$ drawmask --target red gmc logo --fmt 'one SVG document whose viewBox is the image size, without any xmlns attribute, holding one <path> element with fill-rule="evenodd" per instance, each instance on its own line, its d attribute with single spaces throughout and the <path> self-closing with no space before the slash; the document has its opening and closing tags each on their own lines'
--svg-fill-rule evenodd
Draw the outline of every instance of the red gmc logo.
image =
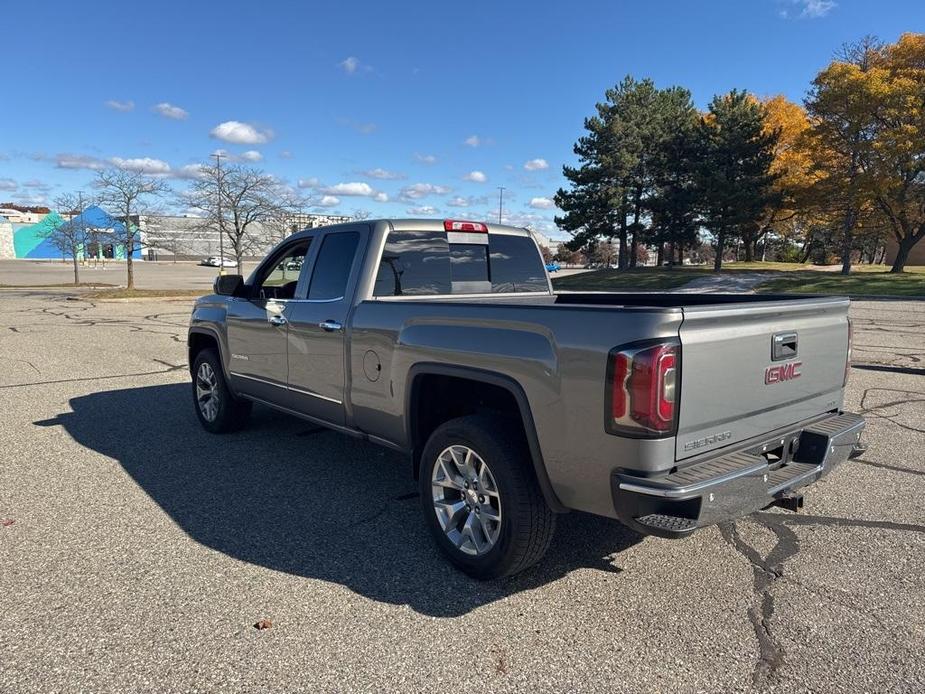
<svg viewBox="0 0 925 694">
<path fill-rule="evenodd" d="M 772 384 L 780 382 L 793 380 L 801 376 L 799 369 L 803 363 L 799 361 L 795 361 L 784 364 L 767 367 L 765 374 L 765 384 Z"/>
</svg>

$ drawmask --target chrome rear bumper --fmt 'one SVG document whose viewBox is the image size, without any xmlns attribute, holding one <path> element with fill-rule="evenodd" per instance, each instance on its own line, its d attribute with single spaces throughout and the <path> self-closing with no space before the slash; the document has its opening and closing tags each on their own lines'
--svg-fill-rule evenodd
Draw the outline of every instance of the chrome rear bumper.
<svg viewBox="0 0 925 694">
<path fill-rule="evenodd" d="M 708 459 L 666 475 L 654 477 L 640 477 L 624 471 L 615 472 L 612 482 L 615 509 L 622 522 L 642 533 L 668 537 L 683 536 L 698 528 L 738 518 L 787 498 L 797 490 L 814 482 L 848 459 L 859 444 L 865 421 L 860 415 L 841 413 L 791 430 L 745 449 Z"/>
</svg>

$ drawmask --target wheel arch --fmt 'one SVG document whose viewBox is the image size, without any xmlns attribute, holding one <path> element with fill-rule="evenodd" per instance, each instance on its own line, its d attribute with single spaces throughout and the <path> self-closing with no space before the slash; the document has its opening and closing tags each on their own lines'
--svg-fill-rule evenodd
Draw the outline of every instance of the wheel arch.
<svg viewBox="0 0 925 694">
<path fill-rule="evenodd" d="M 196 355 L 201 351 L 210 347 L 214 348 L 218 354 L 224 376 L 230 387 L 230 382 L 224 350 L 223 344 L 217 331 L 207 327 L 199 326 L 189 328 L 187 341 L 188 357 L 188 364 L 191 374 L 194 366 Z"/>
<path fill-rule="evenodd" d="M 499 373 L 470 367 L 430 363 L 417 363 L 409 369 L 404 412 L 405 434 L 410 450 L 414 475 L 417 479 L 421 453 L 428 437 L 434 426 L 426 427 L 420 414 L 424 391 L 423 387 L 429 377 L 442 377 L 471 385 L 481 385 L 502 391 L 508 395 L 514 403 L 528 448 L 535 475 L 545 500 L 550 509 L 560 514 L 569 511 L 557 497 L 547 473 L 528 399 L 522 387 L 515 379 Z"/>
</svg>

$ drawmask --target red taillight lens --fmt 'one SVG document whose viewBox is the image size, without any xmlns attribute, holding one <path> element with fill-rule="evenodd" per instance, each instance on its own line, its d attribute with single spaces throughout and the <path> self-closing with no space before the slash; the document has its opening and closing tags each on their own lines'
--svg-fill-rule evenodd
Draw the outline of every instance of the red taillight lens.
<svg viewBox="0 0 925 694">
<path fill-rule="evenodd" d="M 486 224 L 478 222 L 453 220 L 445 220 L 444 225 L 445 231 L 450 232 L 454 231 L 459 232 L 489 232 Z"/>
<path fill-rule="evenodd" d="M 607 429 L 610 433 L 640 436 L 660 436 L 673 433 L 676 429 L 678 376 L 680 361 L 680 347 L 676 341 L 627 346 L 615 349 L 610 354 L 608 392 Z"/>
<path fill-rule="evenodd" d="M 853 332 L 852 320 L 848 319 L 848 343 L 844 376 L 843 383 L 843 387 L 847 385 L 850 373 L 851 363 Z"/>
</svg>

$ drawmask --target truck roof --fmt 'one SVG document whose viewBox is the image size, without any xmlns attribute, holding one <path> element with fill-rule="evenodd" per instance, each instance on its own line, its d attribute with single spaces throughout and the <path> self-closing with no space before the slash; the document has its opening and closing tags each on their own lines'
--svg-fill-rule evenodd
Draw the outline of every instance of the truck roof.
<svg viewBox="0 0 925 694">
<path fill-rule="evenodd" d="M 443 232 L 445 219 L 403 218 L 379 218 L 353 221 L 303 230 L 296 233 L 307 234 L 326 229 L 351 226 L 360 223 L 369 224 L 375 226 L 379 224 L 389 225 L 393 229 L 403 231 L 415 231 L 428 232 L 438 231 Z M 478 222 L 486 225 L 489 233 L 502 233 L 507 235 L 530 236 L 531 232 L 525 228 L 488 222 Z"/>
</svg>

